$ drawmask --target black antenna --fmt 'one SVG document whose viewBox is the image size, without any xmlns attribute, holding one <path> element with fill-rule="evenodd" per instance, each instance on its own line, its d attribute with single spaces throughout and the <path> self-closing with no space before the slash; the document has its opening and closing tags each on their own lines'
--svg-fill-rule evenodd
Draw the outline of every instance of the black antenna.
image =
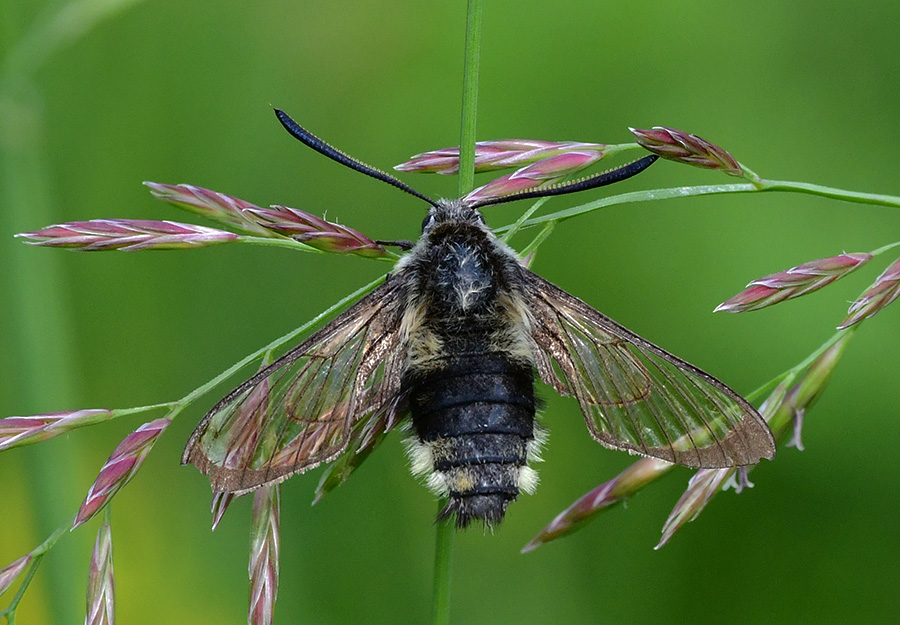
<svg viewBox="0 0 900 625">
<path fill-rule="evenodd" d="M 484 207 L 516 200 L 561 195 L 591 189 L 615 183 L 631 177 L 641 172 L 652 164 L 659 157 L 655 155 L 649 155 L 615 169 L 567 183 L 561 183 L 541 188 L 483 200 L 470 204 L 468 207 L 478 209 Z"/>
<path fill-rule="evenodd" d="M 283 111 L 276 108 L 275 113 L 278 119 L 291 135 L 309 147 L 343 165 L 374 178 L 380 180 L 427 202 L 432 206 L 437 207 L 437 202 L 418 192 L 399 180 L 384 172 L 370 166 L 340 151 L 317 137 L 302 127 Z"/>
</svg>

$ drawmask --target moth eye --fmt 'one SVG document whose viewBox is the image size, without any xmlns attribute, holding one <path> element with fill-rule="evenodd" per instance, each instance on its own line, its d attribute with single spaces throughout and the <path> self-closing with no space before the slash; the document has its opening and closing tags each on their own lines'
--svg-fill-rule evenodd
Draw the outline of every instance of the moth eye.
<svg viewBox="0 0 900 625">
<path fill-rule="evenodd" d="M 422 231 L 423 233 L 430 229 L 435 225 L 436 221 L 434 215 L 429 214 L 423 219 L 422 226 Z"/>
</svg>

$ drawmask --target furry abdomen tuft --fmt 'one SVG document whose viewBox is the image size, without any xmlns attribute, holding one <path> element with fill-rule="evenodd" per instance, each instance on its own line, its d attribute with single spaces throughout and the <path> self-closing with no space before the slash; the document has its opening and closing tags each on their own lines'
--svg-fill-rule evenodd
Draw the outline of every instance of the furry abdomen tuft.
<svg viewBox="0 0 900 625">
<path fill-rule="evenodd" d="M 455 517 L 457 527 L 464 528 L 477 519 L 490 526 L 502 520 L 509 502 L 515 499 L 521 490 L 530 490 L 536 482 L 534 471 L 526 465 L 533 447 L 535 427 L 535 404 L 531 364 L 515 362 L 505 354 L 487 352 L 452 356 L 431 364 L 424 373 L 409 377 L 409 404 L 415 435 L 412 451 L 414 471 L 429 474 L 429 486 L 449 499 L 439 518 Z"/>
</svg>

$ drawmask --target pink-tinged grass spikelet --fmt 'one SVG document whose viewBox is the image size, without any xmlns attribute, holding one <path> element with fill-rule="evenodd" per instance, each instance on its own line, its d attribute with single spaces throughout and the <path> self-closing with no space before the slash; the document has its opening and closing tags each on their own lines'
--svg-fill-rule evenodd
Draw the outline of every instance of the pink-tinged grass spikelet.
<svg viewBox="0 0 900 625">
<path fill-rule="evenodd" d="M 251 538 L 249 568 L 250 588 L 250 603 L 247 621 L 252 625 L 269 625 L 273 622 L 274 608 L 278 590 L 280 545 L 280 487 L 276 485 L 267 485 L 255 490 L 251 526 Z"/>
<path fill-rule="evenodd" d="M 684 524 L 695 519 L 714 495 L 720 490 L 723 485 L 734 474 L 734 469 L 702 470 L 697 471 L 691 478 L 688 487 L 669 516 L 663 528 L 662 538 L 654 549 L 659 549 L 667 542 L 674 532 Z"/>
<path fill-rule="evenodd" d="M 148 249 L 181 249 L 207 246 L 231 242 L 240 238 L 236 234 L 212 228 L 170 221 L 135 220 L 131 219 L 100 219 L 51 225 L 38 231 L 16 234 L 30 244 L 38 246 L 59 247 L 82 251 L 101 251 L 110 250 L 133 251 Z"/>
<path fill-rule="evenodd" d="M 287 237 L 320 251 L 334 253 L 351 253 L 366 257 L 378 258 L 388 256 L 388 252 L 374 241 L 354 229 L 331 222 L 301 210 L 282 206 L 264 208 L 232 196 L 196 186 L 183 184 L 175 185 L 145 182 L 155 197 L 181 208 L 227 225 L 242 232 L 264 238 L 283 239 Z M 241 238 L 229 232 L 232 237 Z"/>
<path fill-rule="evenodd" d="M 11 417 L 0 419 L 0 451 L 26 445 L 42 442 L 60 434 L 68 432 L 77 428 L 95 424 L 113 418 L 113 411 L 102 409 L 87 409 L 85 410 L 67 411 L 20 417 Z"/>
<path fill-rule="evenodd" d="M 577 150 L 598 152 L 598 158 L 602 158 L 607 146 L 603 144 L 575 142 L 557 142 L 517 139 L 509 139 L 477 142 L 475 148 L 475 173 L 484 172 L 526 165 L 550 157 Z M 397 171 L 451 175 L 459 172 L 459 147 L 452 147 L 420 153 L 413 156 L 409 160 L 394 167 Z"/>
<path fill-rule="evenodd" d="M 265 236 L 268 232 L 243 211 L 260 207 L 235 197 L 193 185 L 183 184 L 174 185 L 145 181 L 143 184 L 150 188 L 152 195 L 158 199 L 172 204 L 180 208 L 207 218 L 233 227 L 246 232 Z"/>
<path fill-rule="evenodd" d="M 716 169 L 733 176 L 740 177 L 744 176 L 744 170 L 734 157 L 724 149 L 697 136 L 683 131 L 665 127 L 656 126 L 651 129 L 628 128 L 636 138 L 639 145 L 663 158 L 707 169 Z"/>
<path fill-rule="evenodd" d="M 848 345 L 853 335 L 853 330 L 838 333 L 834 341 L 820 354 L 816 358 L 802 374 L 791 389 L 787 393 L 776 410 L 769 416 L 765 415 L 770 427 L 777 438 L 783 436 L 789 429 L 793 434 L 796 414 L 801 411 L 805 414 L 814 403 L 819 399 L 826 388 L 836 367 Z"/>
<path fill-rule="evenodd" d="M 211 511 L 213 516 L 212 529 L 214 532 L 231 503 L 235 497 L 235 496 L 232 492 L 214 492 L 213 495 L 211 505 Z"/>
<path fill-rule="evenodd" d="M 540 186 L 557 182 L 568 176 L 581 170 L 602 158 L 602 153 L 590 151 L 573 151 L 558 155 L 545 158 L 505 176 L 500 177 L 474 190 L 463 198 L 472 203 L 491 198 L 500 197 L 536 188 Z"/>
<path fill-rule="evenodd" d="M 87 521 L 100 511 L 119 490 L 132 479 L 157 440 L 171 422 L 171 418 L 161 418 L 142 425 L 130 434 L 119 444 L 101 469 L 97 478 L 90 488 L 86 497 L 79 510 L 72 527 L 73 530 Z"/>
<path fill-rule="evenodd" d="M 270 231 L 289 237 L 325 252 L 338 253 L 351 253 L 366 257 L 379 257 L 387 255 L 387 251 L 371 239 L 357 230 L 331 222 L 301 210 L 283 206 L 276 205 L 269 208 L 252 208 L 247 210 L 247 214 L 253 217 L 259 225 Z"/>
<path fill-rule="evenodd" d="M 853 302 L 848 311 L 848 315 L 837 329 L 841 330 L 846 329 L 865 319 L 872 317 L 893 302 L 900 294 L 900 258 L 889 266 L 863 294 L 860 298 Z"/>
<path fill-rule="evenodd" d="M 660 475 L 668 472 L 674 465 L 655 458 L 642 458 L 614 478 L 598 486 L 580 498 L 562 512 L 533 538 L 522 550 L 523 553 L 533 551 L 543 544 L 575 531 L 594 518 L 598 512 L 623 500 L 657 479 Z"/>
<path fill-rule="evenodd" d="M 799 297 L 820 289 L 854 271 L 872 259 L 873 255 L 869 253 L 845 253 L 837 256 L 810 261 L 784 271 L 774 273 L 750 282 L 747 289 L 735 295 L 716 307 L 715 312 L 723 311 L 733 313 L 738 313 L 761 309 L 785 300 Z"/>
<path fill-rule="evenodd" d="M 87 605 L 85 625 L 114 625 L 114 606 L 115 584 L 113 568 L 112 539 L 108 513 L 98 532 L 91 558 L 89 577 L 87 589 Z"/>
<path fill-rule="evenodd" d="M 0 570 L 0 595 L 6 592 L 19 578 L 26 570 L 33 560 L 33 555 L 29 553 L 17 559 Z"/>
<path fill-rule="evenodd" d="M 11 625 L 15 622 L 15 615 L 22 597 L 33 579 L 40 563 L 49 550 L 57 543 L 60 538 L 68 533 L 69 524 L 65 523 L 55 531 L 42 543 L 25 555 L 14 561 L 0 570 L 0 595 L 2 595 L 21 579 L 21 584 L 8 606 L 0 611 L 0 619 L 4 619 Z"/>
</svg>

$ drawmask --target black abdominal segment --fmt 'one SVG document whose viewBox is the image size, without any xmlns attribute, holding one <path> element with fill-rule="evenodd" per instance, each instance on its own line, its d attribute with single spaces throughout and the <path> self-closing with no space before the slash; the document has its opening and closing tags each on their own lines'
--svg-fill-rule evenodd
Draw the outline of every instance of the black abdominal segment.
<svg viewBox="0 0 900 625">
<path fill-rule="evenodd" d="M 493 525 L 502 519 L 508 504 L 519 495 L 519 473 L 526 464 L 528 445 L 533 436 L 535 408 L 532 367 L 511 362 L 504 353 L 470 353 L 448 357 L 421 378 L 410 380 L 410 408 L 415 429 L 422 443 L 431 449 L 434 471 L 442 475 L 449 492 L 449 502 L 440 514 L 443 519 L 455 514 L 457 527 L 465 527 L 476 518 Z"/>
</svg>

